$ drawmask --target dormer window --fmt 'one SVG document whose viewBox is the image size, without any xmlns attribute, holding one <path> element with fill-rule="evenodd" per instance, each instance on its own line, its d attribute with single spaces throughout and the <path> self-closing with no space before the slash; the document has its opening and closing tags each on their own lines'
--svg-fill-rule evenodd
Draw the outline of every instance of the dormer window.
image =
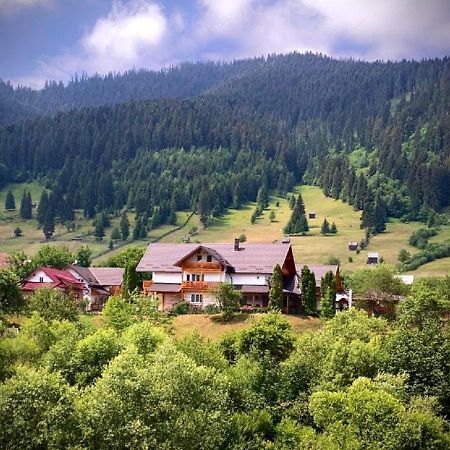
<svg viewBox="0 0 450 450">
<path fill-rule="evenodd" d="M 44 282 L 44 278 L 43 277 L 39 277 L 39 282 L 42 283 Z"/>
<path fill-rule="evenodd" d="M 197 261 L 201 261 L 202 260 L 202 256 L 203 255 L 199 254 L 197 256 Z"/>
<path fill-rule="evenodd" d="M 211 255 L 207 255 L 207 262 L 212 262 L 212 256 Z"/>
</svg>

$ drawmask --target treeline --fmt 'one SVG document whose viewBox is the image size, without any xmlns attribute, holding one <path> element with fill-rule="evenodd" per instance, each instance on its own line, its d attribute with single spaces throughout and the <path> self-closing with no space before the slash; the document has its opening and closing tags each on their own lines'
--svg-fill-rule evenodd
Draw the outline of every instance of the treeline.
<svg viewBox="0 0 450 450">
<path fill-rule="evenodd" d="M 270 449 L 279 450 L 351 448 L 404 449 L 448 449 L 450 442 L 448 429 L 450 350 L 448 330 L 441 318 L 448 298 L 445 279 L 417 283 L 411 295 L 401 304 L 397 321 L 390 323 L 353 309 L 325 322 L 321 330 L 294 334 L 288 322 L 279 314 L 267 314 L 247 328 L 225 336 L 213 343 L 196 333 L 175 339 L 164 330 L 165 319 L 158 315 L 155 303 L 147 297 L 133 296 L 128 302 L 117 296 L 109 299 L 104 311 L 104 326 L 98 329 L 83 324 L 67 299 L 61 303 L 57 292 L 44 290 L 34 295 L 30 305 L 34 313 L 22 323 L 20 333 L 5 332 L 0 342 L 0 445 L 5 448 L 54 448 L 119 449 L 133 447 L 176 449 Z"/>
<path fill-rule="evenodd" d="M 363 220 L 365 227 L 382 232 L 386 214 L 414 218 L 420 211 L 439 210 L 448 206 L 450 197 L 450 120 L 448 116 L 450 62 L 448 58 L 418 62 L 376 63 L 336 60 L 319 55 L 295 54 L 243 61 L 240 75 L 227 78 L 207 94 L 190 98 L 164 98 L 96 108 L 89 107 L 0 128 L 0 183 L 40 178 L 59 196 L 74 196 L 74 206 L 83 208 L 89 216 L 102 210 L 136 207 L 141 215 L 156 216 L 154 223 L 169 221 L 175 203 L 183 208 L 201 209 L 214 214 L 248 199 L 255 201 L 260 188 L 285 192 L 295 183 L 303 181 L 322 185 L 327 194 L 345 199 L 364 211 Z M 361 148 L 367 162 L 355 161 L 355 152 Z M 207 72 L 207 65 L 200 67 Z"/>
</svg>

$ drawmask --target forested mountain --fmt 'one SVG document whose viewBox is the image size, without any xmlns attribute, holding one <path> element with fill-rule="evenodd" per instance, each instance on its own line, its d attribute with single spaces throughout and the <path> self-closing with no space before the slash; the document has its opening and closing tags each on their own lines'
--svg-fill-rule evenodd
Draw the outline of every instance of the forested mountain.
<svg viewBox="0 0 450 450">
<path fill-rule="evenodd" d="M 186 63 L 156 72 L 147 70 L 131 70 L 122 74 L 110 73 L 104 76 L 97 75 L 90 77 L 83 75 L 74 77 L 66 86 L 61 82 L 47 82 L 43 89 L 37 90 L 21 86 L 14 88 L 11 84 L 0 80 L 0 124 L 4 125 L 43 115 L 51 115 L 59 111 L 64 111 L 89 106 L 97 106 L 108 105 L 136 100 L 145 100 L 159 98 L 193 97 L 201 94 L 236 76 L 256 69 L 264 63 L 264 58 L 248 60 L 241 60 L 227 64 L 210 62 L 204 63 Z"/>
<path fill-rule="evenodd" d="M 165 73 L 133 72 L 122 76 L 79 80 L 66 88 L 52 84 L 40 92 L 15 90 L 11 98 L 46 98 L 37 109 L 46 113 L 88 104 L 115 103 L 132 98 L 159 97 L 163 98 L 66 111 L 0 128 L 0 182 L 42 177 L 53 192 L 54 214 L 61 218 L 73 207 L 83 208 L 88 217 L 99 211 L 133 207 L 149 226 L 155 226 L 169 219 L 174 209 L 196 208 L 205 215 L 220 214 L 224 207 L 238 206 L 245 200 L 254 200 L 260 187 L 284 193 L 301 180 L 321 185 L 328 195 L 345 200 L 363 210 L 364 225 L 375 230 L 377 218 L 386 214 L 416 218 L 450 206 L 450 58 L 413 62 L 366 62 L 337 60 L 319 55 L 294 53 L 227 64 L 189 64 Z"/>
</svg>

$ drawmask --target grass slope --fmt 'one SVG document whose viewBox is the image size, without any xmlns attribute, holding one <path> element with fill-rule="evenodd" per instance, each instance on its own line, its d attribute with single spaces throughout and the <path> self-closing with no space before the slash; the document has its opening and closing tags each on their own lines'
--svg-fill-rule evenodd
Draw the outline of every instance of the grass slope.
<svg viewBox="0 0 450 450">
<path fill-rule="evenodd" d="M 414 254 L 418 250 L 408 245 L 408 239 L 412 232 L 423 225 L 415 222 L 405 224 L 397 220 L 392 220 L 388 223 L 386 232 L 372 238 L 369 248 L 359 254 L 348 251 L 348 241 L 361 241 L 364 232 L 360 229 L 360 212 L 340 201 L 325 197 L 323 193 L 318 187 L 302 186 L 301 190 L 307 212 L 316 211 L 316 219 L 309 220 L 310 230 L 307 236 L 297 236 L 291 238 L 294 254 L 299 264 L 325 264 L 332 257 L 339 258 L 342 269 L 351 271 L 366 265 L 367 251 L 378 252 L 388 264 L 396 264 L 399 251 L 403 248 Z M 198 233 L 190 240 L 194 242 L 232 242 L 235 237 L 245 234 L 248 242 L 277 242 L 283 237 L 283 228 L 289 219 L 291 213 L 287 199 L 273 196 L 269 206 L 253 225 L 249 222 L 255 207 L 255 203 L 250 203 L 237 210 L 231 208 L 220 218 L 212 219 L 207 229 L 203 230 L 197 215 L 192 216 L 185 227 L 162 238 L 160 242 L 182 242 L 192 227 L 198 227 Z M 24 189 L 30 190 L 34 202 L 38 201 L 43 188 L 36 183 L 21 183 L 8 186 L 0 192 L 0 252 L 10 253 L 17 250 L 23 250 L 31 256 L 36 253 L 40 246 L 46 243 L 35 220 L 23 221 L 16 212 L 4 212 L 4 201 L 7 190 L 11 188 L 15 196 L 17 209 L 20 207 L 20 200 Z M 83 219 L 81 212 L 77 212 L 77 230 L 69 234 L 63 226 L 57 226 L 55 239 L 49 245 L 66 245 L 74 252 L 82 245 L 89 245 L 93 252 L 93 261 L 96 266 L 107 258 L 131 246 L 146 247 L 149 242 L 158 240 L 166 233 L 175 229 L 174 225 L 165 225 L 150 232 L 147 239 L 143 241 L 116 242 L 116 249 L 109 251 L 108 245 L 113 227 L 118 226 L 119 218 L 112 219 L 112 227 L 107 229 L 104 241 L 97 241 L 87 234 L 93 231 L 92 220 Z M 412 273 L 421 276 L 445 275 L 450 273 L 450 257 L 424 265 Z M 338 234 L 324 237 L 319 232 L 324 217 L 337 224 Z M 429 242 L 438 242 L 450 239 L 450 227 L 443 227 L 438 236 L 432 238 Z M 182 224 L 188 219 L 190 212 L 177 212 L 177 224 Z M 23 230 L 23 237 L 13 238 L 13 230 L 18 226 Z M 270 210 L 275 211 L 276 217 L 274 223 L 269 220 Z M 134 223 L 134 214 L 130 211 L 129 216 L 131 227 Z M 83 235 L 82 239 L 74 241 L 74 237 Z M 353 258 L 353 263 L 348 261 L 349 256 Z"/>
</svg>

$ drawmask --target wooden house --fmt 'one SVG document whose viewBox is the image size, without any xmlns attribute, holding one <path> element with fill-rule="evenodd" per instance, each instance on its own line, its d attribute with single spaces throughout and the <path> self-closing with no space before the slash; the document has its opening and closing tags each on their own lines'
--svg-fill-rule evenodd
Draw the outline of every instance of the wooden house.
<svg viewBox="0 0 450 450">
<path fill-rule="evenodd" d="M 354 241 L 352 241 L 348 243 L 348 250 L 352 251 L 356 251 L 358 248 L 358 242 Z"/>
<path fill-rule="evenodd" d="M 284 312 L 299 312 L 300 300 L 295 281 L 296 269 L 290 242 L 282 243 L 263 244 L 241 243 L 236 238 L 234 243 L 221 243 L 199 244 L 190 243 L 180 244 L 151 243 L 137 267 L 137 271 L 151 273 L 152 279 L 144 282 L 143 286 L 145 294 L 157 297 L 160 301 L 160 310 L 168 310 L 180 302 L 187 302 L 193 307 L 202 309 L 209 305 L 216 305 L 213 290 L 222 282 L 230 283 L 242 293 L 242 304 L 254 307 L 268 307 L 269 281 L 275 265 L 279 264 L 282 269 L 284 284 Z"/>
<path fill-rule="evenodd" d="M 316 217 L 316 213 L 315 211 L 311 211 L 310 213 L 309 211 L 308 218 L 311 219 L 315 219 Z"/>
</svg>

